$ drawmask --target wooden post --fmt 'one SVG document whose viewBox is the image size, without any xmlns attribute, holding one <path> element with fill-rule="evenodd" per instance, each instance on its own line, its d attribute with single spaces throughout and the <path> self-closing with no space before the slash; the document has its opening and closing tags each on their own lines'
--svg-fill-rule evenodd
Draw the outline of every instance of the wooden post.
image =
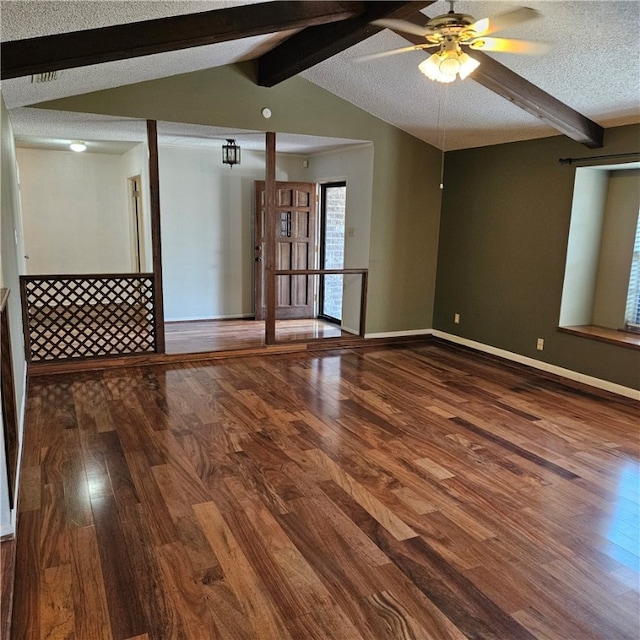
<svg viewBox="0 0 640 640">
<path fill-rule="evenodd" d="M 147 120 L 147 137 L 149 156 L 149 184 L 151 227 L 151 238 L 153 261 L 154 298 L 154 314 L 155 344 L 157 353 L 165 353 L 165 347 L 163 292 L 160 211 L 159 172 L 157 134 L 157 122 L 153 120 Z"/>
<path fill-rule="evenodd" d="M 265 334 L 265 345 L 272 345 L 276 343 L 275 315 L 276 299 L 276 286 L 275 267 L 276 257 L 275 234 L 275 201 L 276 183 L 275 176 L 276 154 L 276 132 L 266 132 L 266 167 L 265 190 L 265 231 L 264 235 L 265 259 L 266 311 Z"/>
<path fill-rule="evenodd" d="M 360 320 L 359 333 L 360 337 L 365 338 L 366 328 L 366 318 L 368 287 L 368 271 L 366 270 L 361 273 L 361 289 L 360 312 Z"/>
</svg>

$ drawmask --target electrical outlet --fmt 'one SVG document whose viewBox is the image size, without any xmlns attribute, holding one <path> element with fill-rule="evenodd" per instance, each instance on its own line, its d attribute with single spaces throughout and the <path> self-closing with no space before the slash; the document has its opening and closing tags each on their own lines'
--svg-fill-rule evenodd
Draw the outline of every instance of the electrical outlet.
<svg viewBox="0 0 640 640">
<path fill-rule="evenodd" d="M 541 351 L 544 350 L 544 339 L 542 338 L 538 338 L 537 341 L 536 348 Z"/>
<path fill-rule="evenodd" d="M 460 315 L 459 313 L 455 313 L 454 316 L 454 322 L 455 324 L 459 324 L 460 322 Z"/>
</svg>

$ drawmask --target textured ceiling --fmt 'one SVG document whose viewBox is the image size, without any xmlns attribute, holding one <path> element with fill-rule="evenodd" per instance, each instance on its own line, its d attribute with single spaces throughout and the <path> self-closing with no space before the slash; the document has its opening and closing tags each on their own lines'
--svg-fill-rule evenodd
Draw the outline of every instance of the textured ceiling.
<svg viewBox="0 0 640 640">
<path fill-rule="evenodd" d="M 68 145 L 75 140 L 87 143 L 87 152 L 122 154 L 140 142 L 146 142 L 146 124 L 144 120 L 87 114 L 20 107 L 10 111 L 17 146 L 58 150 L 68 150 Z M 240 129 L 233 130 L 210 126 L 160 122 L 158 126 L 158 140 L 160 144 L 175 145 L 221 147 L 225 140 L 233 137 L 243 150 L 265 150 L 265 133 Z M 280 133 L 277 137 L 278 152 L 306 155 L 367 143 L 362 140 L 321 137 Z"/>
<path fill-rule="evenodd" d="M 475 82 L 467 81 L 443 85 L 425 80 L 416 67 L 427 55 L 415 52 L 362 62 L 360 56 L 408 45 L 404 39 L 386 30 L 302 74 L 305 78 L 342 97 L 382 119 L 440 148 L 452 149 L 472 147 L 557 134 L 551 127 Z M 640 121 L 640 4 L 637 0 L 579 1 L 549 0 L 524 3 L 542 13 L 542 17 L 499 32 L 499 36 L 551 42 L 551 53 L 541 56 L 505 54 L 489 54 L 503 64 L 574 109 L 605 127 Z M 515 3 L 474 1 L 457 1 L 455 9 L 481 18 L 513 8 Z M 448 3 L 440 0 L 423 11 L 431 17 L 448 11 Z"/>
<path fill-rule="evenodd" d="M 408 45 L 404 39 L 386 30 L 303 73 L 303 77 L 374 115 L 442 149 L 450 150 L 555 135 L 552 128 L 471 80 L 443 86 L 426 80 L 416 67 L 426 55 L 415 52 L 369 61 L 359 60 L 362 55 Z M 549 41 L 554 48 L 545 56 L 490 54 L 520 75 L 604 127 L 640 121 L 640 3 L 636 0 L 581 1 L 537 0 L 526 4 L 541 11 L 542 18 L 499 32 L 500 36 Z M 1 91 L 10 110 L 50 99 L 251 59 L 283 38 L 283 34 L 245 39 L 210 46 L 63 71 L 53 83 L 32 83 L 30 77 L 4 81 Z M 54 1 L 28 2 L 2 1 L 1 28 L 3 41 L 213 9 L 250 2 L 190 2 Z M 40 110 L 24 109 L 11 113 L 17 135 L 23 138 L 52 137 L 55 127 L 55 137 L 122 141 L 132 124 L 121 121 L 97 123 L 95 116 L 83 122 L 81 137 L 71 117 L 44 116 Z M 460 0 L 455 9 L 479 18 L 512 8 L 515 3 Z M 187 140 L 225 137 L 229 132 L 195 127 L 175 133 Z M 448 4 L 441 0 L 424 11 L 430 17 L 448 11 Z M 309 154 L 316 140 L 305 140 L 297 150 Z M 91 138 L 91 119 L 98 128 Z M 255 135 L 247 135 L 247 146 Z M 292 151 L 298 143 L 291 139 Z"/>
</svg>

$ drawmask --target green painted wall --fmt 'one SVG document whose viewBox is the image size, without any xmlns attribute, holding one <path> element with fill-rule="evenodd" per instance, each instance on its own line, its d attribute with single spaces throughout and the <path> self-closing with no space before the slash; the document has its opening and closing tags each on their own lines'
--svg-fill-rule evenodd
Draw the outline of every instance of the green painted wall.
<svg viewBox="0 0 640 640">
<path fill-rule="evenodd" d="M 370 269 L 367 333 L 428 329 L 432 327 L 440 205 L 439 170 L 441 155 L 439 151 L 301 78 L 293 78 L 272 88 L 259 87 L 251 79 L 251 67 L 246 64 L 211 69 L 48 102 L 38 106 L 55 109 L 259 130 L 269 129 L 273 131 L 370 140 L 374 142 L 373 197 L 370 248 Z M 267 121 L 259 113 L 266 105 L 274 115 Z M 425 114 L 425 118 L 435 120 L 435 114 Z"/>
<path fill-rule="evenodd" d="M 640 359 L 637 351 L 557 332 L 576 166 L 560 166 L 557 160 L 562 157 L 580 157 L 640 150 L 640 124 L 606 130 L 604 149 L 589 150 L 564 137 L 557 137 L 451 152 L 446 157 L 437 276 L 434 327 L 442 331 L 636 389 L 640 388 Z M 544 352 L 536 351 L 537 337 L 545 338 Z M 454 313 L 461 313 L 461 324 L 454 324 Z"/>
</svg>

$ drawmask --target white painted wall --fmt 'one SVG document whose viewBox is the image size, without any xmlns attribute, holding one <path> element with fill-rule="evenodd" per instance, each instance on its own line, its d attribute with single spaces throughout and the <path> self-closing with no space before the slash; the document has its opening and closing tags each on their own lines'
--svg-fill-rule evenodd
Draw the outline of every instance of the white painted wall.
<svg viewBox="0 0 640 640">
<path fill-rule="evenodd" d="M 27 269 L 29 274 L 122 273 L 131 272 L 130 227 L 123 156 L 118 155 L 30 149 L 17 149 L 17 156 L 20 169 L 25 251 L 28 256 Z"/>
<path fill-rule="evenodd" d="M 220 147 L 161 145 L 159 149 L 160 197 L 165 320 L 170 321 L 253 316 L 253 269 L 254 181 L 265 178 L 265 152 L 243 150 L 241 164 L 232 168 L 222 164 Z M 30 256 L 27 266 L 29 274 L 130 272 L 133 266 L 130 206 L 126 180 L 135 175 L 142 175 L 146 270 L 151 271 L 152 263 L 148 187 L 148 156 L 146 144 L 141 144 L 122 155 L 19 149 L 18 156 L 21 169 L 26 253 Z M 325 181 L 343 179 L 347 181 L 347 227 L 352 235 L 346 240 L 345 259 L 347 267 L 366 267 L 368 263 L 372 182 L 373 145 L 314 155 L 309 160 L 309 168 L 303 168 L 303 157 L 292 154 L 277 154 L 276 180 Z M 344 325 L 358 331 L 360 278 L 345 278 Z"/>
<path fill-rule="evenodd" d="M 265 179 L 265 152 L 242 150 L 242 163 L 232 168 L 222 164 L 220 148 L 160 145 L 159 152 L 160 196 L 165 321 L 244 317 L 253 315 L 253 249 L 254 181 Z M 289 180 L 290 168 L 296 163 L 301 164 L 301 159 L 280 154 L 277 160 L 276 180 Z"/>
<path fill-rule="evenodd" d="M 336 151 L 320 153 L 310 156 L 308 168 L 301 168 L 298 162 L 289 179 L 322 183 L 345 180 L 347 184 L 346 193 L 346 209 L 345 268 L 368 268 L 370 244 L 374 150 L 373 143 Z M 361 276 L 345 276 L 344 281 L 343 314 L 343 328 L 354 333 L 358 333 L 359 327 Z"/>
<path fill-rule="evenodd" d="M 593 303 L 597 278 L 599 256 L 608 183 L 608 175 L 606 171 L 583 167 L 576 169 L 570 227 L 559 323 L 563 326 L 584 325 L 592 324 L 593 312 Z"/>
<path fill-rule="evenodd" d="M 22 335 L 22 318 L 19 289 L 19 280 L 22 256 L 24 252 L 19 231 L 20 221 L 20 202 L 16 156 L 13 134 L 8 112 L 0 95 L 0 110 L 1 114 L 0 139 L 1 143 L 0 158 L 0 286 L 10 289 L 8 304 L 8 312 L 15 387 L 15 397 L 18 420 L 18 458 L 20 462 L 24 428 L 24 411 L 26 392 L 26 365 Z M 0 427 L 0 537 L 15 532 L 15 508 L 9 511 L 8 490 L 5 470 L 3 428 Z M 18 477 L 14 495 L 18 494 L 19 474 L 18 468 Z"/>
</svg>

